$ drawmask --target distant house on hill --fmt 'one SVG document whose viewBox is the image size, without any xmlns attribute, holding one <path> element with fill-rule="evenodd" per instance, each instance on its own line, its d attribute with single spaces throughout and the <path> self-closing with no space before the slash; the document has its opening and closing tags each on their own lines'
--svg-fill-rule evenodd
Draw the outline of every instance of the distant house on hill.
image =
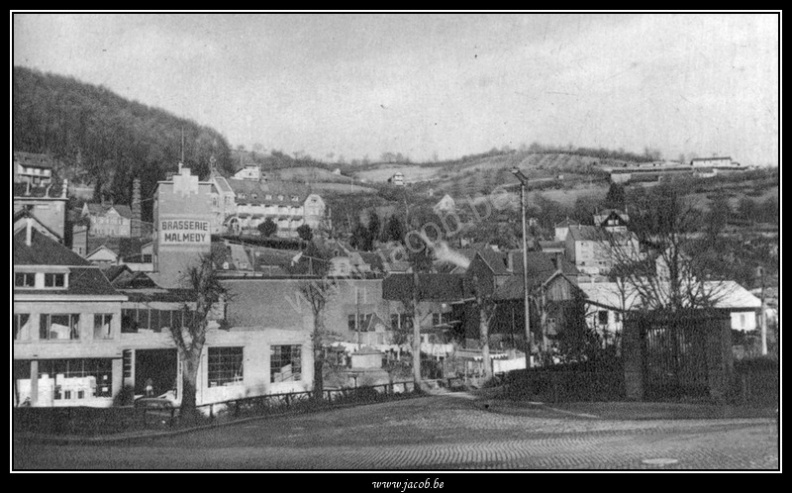
<svg viewBox="0 0 792 493">
<path fill-rule="evenodd" d="M 115 205 L 111 203 L 86 203 L 83 207 L 81 215 L 89 219 L 90 223 L 90 231 L 92 236 L 109 237 L 131 237 L 132 210 L 128 205 Z"/>
<path fill-rule="evenodd" d="M 23 182 L 38 186 L 45 186 L 52 182 L 52 172 L 55 162 L 48 154 L 38 154 L 26 152 L 13 152 L 13 172 L 14 182 Z"/>
<path fill-rule="evenodd" d="M 396 186 L 403 186 L 405 185 L 404 176 L 401 172 L 396 172 L 392 177 L 388 179 L 388 183 L 389 183 Z"/>
</svg>

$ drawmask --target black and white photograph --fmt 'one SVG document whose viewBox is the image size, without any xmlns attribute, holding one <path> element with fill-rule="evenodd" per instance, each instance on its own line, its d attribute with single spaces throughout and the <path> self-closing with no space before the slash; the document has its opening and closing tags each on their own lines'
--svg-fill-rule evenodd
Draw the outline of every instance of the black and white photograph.
<svg viewBox="0 0 792 493">
<path fill-rule="evenodd" d="M 11 11 L 11 143 L 13 180 L 11 472 L 180 472 L 341 473 L 346 490 L 462 490 L 471 476 L 541 472 L 627 472 L 676 474 L 694 471 L 781 473 L 780 216 L 781 11 L 622 12 L 618 11 L 312 11 Z"/>
</svg>

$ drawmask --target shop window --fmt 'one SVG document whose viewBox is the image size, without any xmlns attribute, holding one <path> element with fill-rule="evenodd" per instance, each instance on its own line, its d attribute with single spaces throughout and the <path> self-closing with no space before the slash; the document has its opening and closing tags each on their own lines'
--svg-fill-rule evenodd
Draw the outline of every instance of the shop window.
<svg viewBox="0 0 792 493">
<path fill-rule="evenodd" d="M 112 314 L 94 314 L 94 339 L 112 339 Z"/>
<path fill-rule="evenodd" d="M 69 400 L 80 395 L 83 391 L 83 396 L 104 397 L 112 397 L 112 359 L 69 359 L 67 360 L 39 360 L 39 379 L 44 375 L 55 380 L 54 395 L 55 400 Z"/>
<path fill-rule="evenodd" d="M 270 355 L 271 377 L 271 382 L 274 383 L 288 381 L 297 381 L 301 380 L 301 345 L 275 345 L 271 347 Z"/>
<path fill-rule="evenodd" d="M 208 381 L 210 387 L 229 385 L 242 384 L 243 376 L 243 347 L 216 347 L 208 349 Z"/>
<path fill-rule="evenodd" d="M 22 338 L 22 333 L 23 329 L 27 329 L 30 318 L 30 314 L 14 314 L 13 337 L 14 340 L 18 340 Z"/>
<path fill-rule="evenodd" d="M 39 338 L 43 340 L 79 340 L 79 314 L 42 314 L 40 317 Z"/>
</svg>

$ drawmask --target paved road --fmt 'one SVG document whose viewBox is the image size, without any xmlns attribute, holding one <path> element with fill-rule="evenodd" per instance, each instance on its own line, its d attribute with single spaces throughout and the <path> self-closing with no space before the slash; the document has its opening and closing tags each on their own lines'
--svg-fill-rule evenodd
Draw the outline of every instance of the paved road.
<svg viewBox="0 0 792 493">
<path fill-rule="evenodd" d="M 647 421 L 606 420 L 542 407 L 510 413 L 494 412 L 467 394 L 452 394 L 336 410 L 315 414 L 258 420 L 175 436 L 130 443 L 77 446 L 60 446 L 22 443 L 19 439 L 14 442 L 14 469 L 304 469 L 337 470 L 572 469 L 778 469 L 778 436 L 775 420 L 748 419 Z M 677 462 L 661 466 L 643 463 L 644 459 L 672 459 Z"/>
</svg>

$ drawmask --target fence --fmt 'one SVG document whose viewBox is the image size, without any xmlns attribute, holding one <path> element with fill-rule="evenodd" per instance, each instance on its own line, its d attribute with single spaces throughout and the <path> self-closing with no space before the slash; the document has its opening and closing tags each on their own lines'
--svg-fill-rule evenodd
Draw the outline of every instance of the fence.
<svg viewBox="0 0 792 493">
<path fill-rule="evenodd" d="M 116 407 L 112 408 L 65 407 L 61 408 L 31 408 L 19 407 L 14 409 L 14 429 L 49 434 L 103 435 L 147 429 L 170 428 L 180 425 L 181 409 L 167 407 L 151 408 Z M 313 397 L 313 392 L 296 392 L 264 395 L 200 405 L 196 407 L 208 424 L 248 417 L 272 415 L 288 412 L 306 412 L 346 405 L 365 404 L 406 397 L 415 393 L 415 384 L 411 381 L 361 387 L 324 390 L 324 400 L 318 401 Z M 450 387 L 453 379 L 447 379 Z"/>
</svg>

